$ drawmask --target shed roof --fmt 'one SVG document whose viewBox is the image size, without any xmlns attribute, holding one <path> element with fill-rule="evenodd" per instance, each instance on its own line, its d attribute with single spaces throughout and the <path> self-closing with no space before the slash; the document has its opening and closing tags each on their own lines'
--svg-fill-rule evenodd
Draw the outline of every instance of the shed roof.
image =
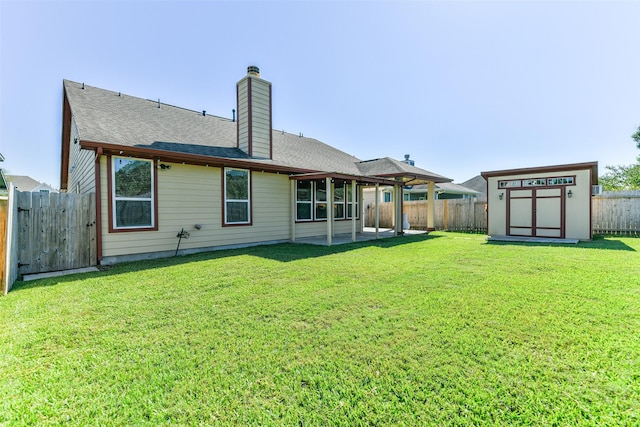
<svg viewBox="0 0 640 427">
<path fill-rule="evenodd" d="M 489 177 L 493 177 L 517 175 L 524 175 L 538 173 L 560 173 L 565 171 L 582 170 L 588 169 L 590 172 L 592 181 L 595 185 L 598 181 L 598 161 L 590 162 L 567 164 L 556 165 L 524 168 L 503 170 L 481 172 L 483 178 L 488 179 Z"/>
</svg>

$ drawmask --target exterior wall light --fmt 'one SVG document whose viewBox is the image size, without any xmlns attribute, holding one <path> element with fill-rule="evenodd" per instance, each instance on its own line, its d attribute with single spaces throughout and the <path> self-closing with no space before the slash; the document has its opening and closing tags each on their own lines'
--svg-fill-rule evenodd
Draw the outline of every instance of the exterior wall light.
<svg viewBox="0 0 640 427">
<path fill-rule="evenodd" d="M 569 190 L 567 194 L 568 198 L 571 198 L 573 194 L 571 190 Z"/>
<path fill-rule="evenodd" d="M 502 200 L 504 196 L 504 193 L 500 193 L 498 196 L 500 200 Z"/>
</svg>

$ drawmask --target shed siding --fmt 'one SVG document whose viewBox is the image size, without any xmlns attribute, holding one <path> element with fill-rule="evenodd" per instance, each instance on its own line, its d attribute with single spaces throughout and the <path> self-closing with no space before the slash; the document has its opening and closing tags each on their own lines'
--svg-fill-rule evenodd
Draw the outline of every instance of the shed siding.
<svg viewBox="0 0 640 427">
<path fill-rule="evenodd" d="M 548 177 L 575 176 L 575 185 L 566 185 L 566 191 L 572 190 L 572 198 L 565 197 L 565 238 L 571 239 L 590 240 L 591 216 L 590 206 L 591 200 L 591 174 L 589 169 L 583 170 L 569 170 L 550 173 L 529 173 L 522 175 L 495 176 L 488 179 L 489 220 L 487 234 L 492 235 L 506 235 L 508 230 L 506 226 L 507 218 L 507 189 L 498 189 L 498 181 Z M 538 189 L 539 195 L 543 195 L 550 190 Z M 531 191 L 529 190 L 512 190 L 511 194 L 514 195 L 521 191 Z M 498 199 L 501 193 L 505 194 L 503 200 Z"/>
</svg>

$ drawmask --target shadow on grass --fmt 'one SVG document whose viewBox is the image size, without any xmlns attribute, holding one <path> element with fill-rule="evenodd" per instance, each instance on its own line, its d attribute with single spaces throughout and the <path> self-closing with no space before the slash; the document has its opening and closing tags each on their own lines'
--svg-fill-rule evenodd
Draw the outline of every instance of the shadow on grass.
<svg viewBox="0 0 640 427">
<path fill-rule="evenodd" d="M 283 262 L 291 262 L 304 259 L 314 258 L 343 253 L 367 247 L 390 248 L 406 244 L 436 239 L 443 236 L 424 234 L 395 237 L 329 246 L 325 246 L 299 243 L 283 243 L 267 245 L 259 245 L 241 248 L 223 249 L 181 256 L 119 263 L 111 266 L 99 266 L 100 272 L 94 273 L 80 273 L 28 281 L 19 281 L 15 282 L 9 294 L 38 287 L 46 287 L 87 278 L 96 278 L 184 264 L 195 262 L 247 255 Z"/>
<path fill-rule="evenodd" d="M 576 244 L 560 243 L 546 243 L 524 242 L 494 241 L 488 241 L 484 244 L 495 246 L 513 246 L 536 247 L 561 247 L 581 249 L 595 249 L 606 250 L 627 251 L 636 252 L 636 250 L 619 240 L 601 236 L 594 236 L 593 240 L 589 242 L 580 242 Z"/>
</svg>

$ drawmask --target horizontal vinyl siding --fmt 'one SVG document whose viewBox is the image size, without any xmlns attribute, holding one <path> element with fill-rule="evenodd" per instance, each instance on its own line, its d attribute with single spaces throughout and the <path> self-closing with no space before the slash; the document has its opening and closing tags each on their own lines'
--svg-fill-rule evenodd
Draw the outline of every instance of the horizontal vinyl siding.
<svg viewBox="0 0 640 427">
<path fill-rule="evenodd" d="M 218 168 L 171 164 L 171 169 L 158 171 L 158 231 L 124 232 L 108 233 L 108 213 L 106 160 L 102 161 L 103 184 L 103 256 L 107 257 L 167 251 L 174 251 L 178 243 L 177 235 L 183 229 L 190 233 L 190 238 L 180 241 L 180 249 L 192 249 L 283 240 L 290 239 L 290 193 L 288 176 L 257 172 L 252 173 L 252 199 L 253 225 L 222 227 L 223 212 L 222 187 L 222 170 Z M 196 224 L 202 225 L 200 231 L 195 228 Z"/>
<path fill-rule="evenodd" d="M 80 149 L 80 143 L 74 143 L 75 139 L 79 137 L 75 121 L 72 126 L 71 138 L 69 142 L 71 148 L 70 151 L 68 183 L 67 184 L 67 192 L 72 193 L 78 192 L 78 186 L 80 194 L 95 192 L 95 168 L 94 164 L 95 154 L 93 151 Z"/>
</svg>

